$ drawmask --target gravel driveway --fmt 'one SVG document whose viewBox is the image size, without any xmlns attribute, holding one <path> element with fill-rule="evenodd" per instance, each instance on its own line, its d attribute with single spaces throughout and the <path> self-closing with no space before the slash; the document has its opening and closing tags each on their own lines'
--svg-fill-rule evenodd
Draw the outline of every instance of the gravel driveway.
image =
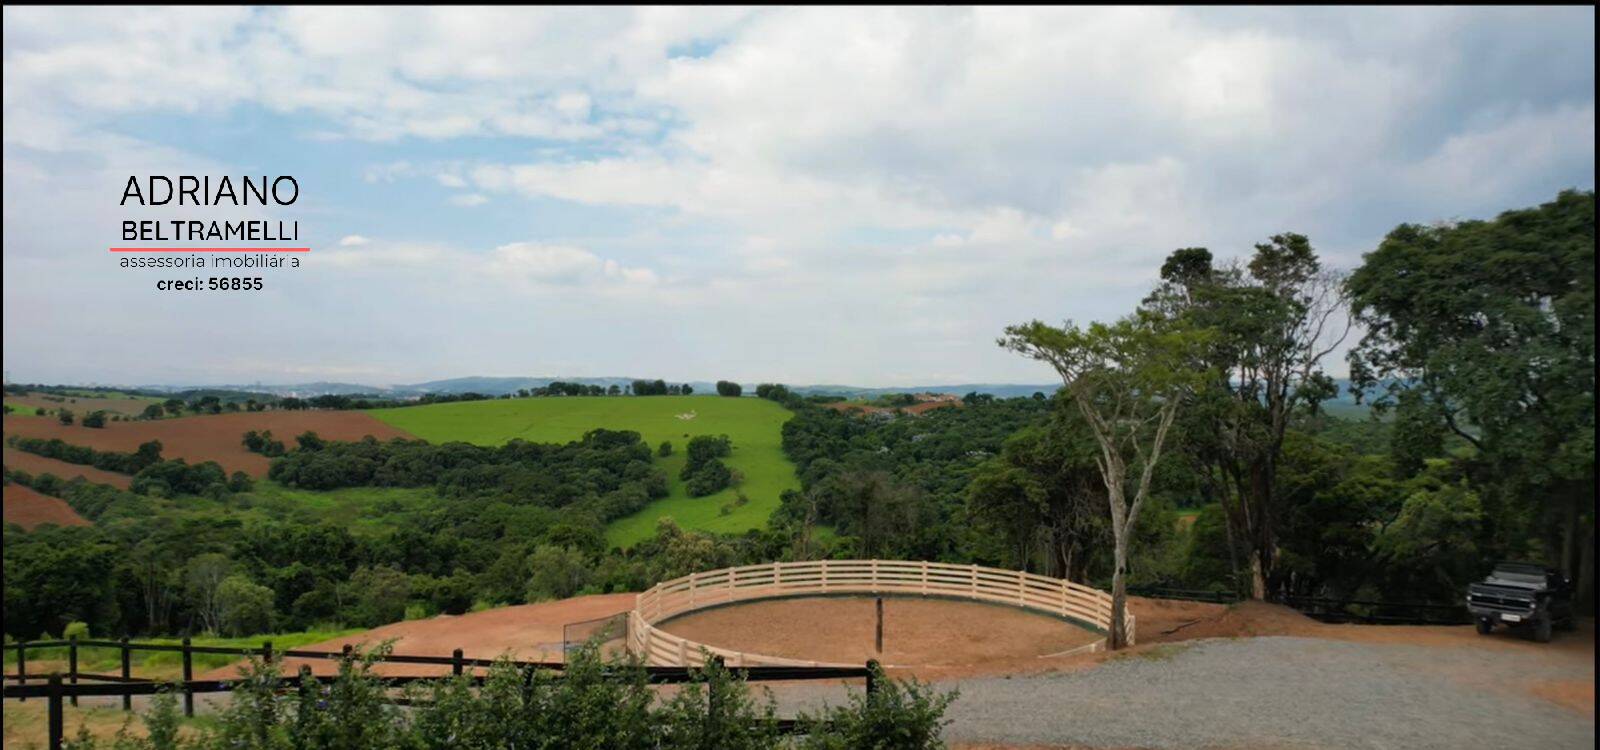
<svg viewBox="0 0 1600 750">
<path fill-rule="evenodd" d="M 1594 680 L 1594 665 L 1499 650 L 1357 643 L 1297 637 L 1197 640 L 1111 661 L 1099 667 L 1078 672 L 1009 678 L 976 678 L 951 683 L 962 692 L 948 715 L 954 721 L 945 733 L 949 741 L 1012 744 L 1068 744 L 1098 747 L 1201 748 L 1591 748 L 1596 738 L 1593 719 L 1528 694 L 1528 680 Z"/>
</svg>

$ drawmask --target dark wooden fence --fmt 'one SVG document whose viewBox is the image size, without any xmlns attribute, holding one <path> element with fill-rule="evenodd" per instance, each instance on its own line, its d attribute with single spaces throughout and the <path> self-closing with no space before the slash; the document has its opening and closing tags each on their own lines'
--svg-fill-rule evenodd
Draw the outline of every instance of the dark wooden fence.
<svg viewBox="0 0 1600 750">
<path fill-rule="evenodd" d="M 132 698 L 171 690 L 181 693 L 185 716 L 194 716 L 194 695 L 230 692 L 240 680 L 196 680 L 193 675 L 195 654 L 215 654 L 271 660 L 287 658 L 344 660 L 356 656 L 349 645 L 339 652 L 292 649 L 275 650 L 269 640 L 258 648 L 197 646 L 185 637 L 180 644 L 140 643 L 124 638 L 114 641 L 75 638 L 3 644 L 6 651 L 16 651 L 17 672 L 4 674 L 3 699 L 25 701 L 31 698 L 48 700 L 48 749 L 60 750 L 64 736 L 64 702 L 77 706 L 81 697 L 121 697 L 123 710 L 132 709 Z M 389 654 L 371 656 L 377 662 L 451 667 L 451 675 L 379 676 L 388 687 L 463 677 L 481 684 L 482 674 L 468 674 L 466 670 L 506 663 L 520 670 L 563 671 L 564 662 L 508 661 L 465 657 L 459 648 L 448 657 Z M 728 672 L 748 682 L 864 679 L 868 694 L 877 691 L 878 664 L 873 660 L 860 667 L 731 667 Z M 171 652 L 181 653 L 182 680 L 156 680 L 132 676 L 131 654 L 136 651 Z M 85 648 L 118 649 L 121 671 L 117 674 L 79 672 L 79 650 Z M 30 650 L 67 649 L 68 671 L 39 675 L 27 674 L 27 655 Z M 649 683 L 661 685 L 684 684 L 702 679 L 702 667 L 641 666 Z M 310 665 L 302 665 L 297 676 L 279 676 L 279 684 L 287 690 L 313 683 Z M 780 731 L 793 734 L 804 730 L 801 723 L 790 718 L 777 721 Z"/>
</svg>

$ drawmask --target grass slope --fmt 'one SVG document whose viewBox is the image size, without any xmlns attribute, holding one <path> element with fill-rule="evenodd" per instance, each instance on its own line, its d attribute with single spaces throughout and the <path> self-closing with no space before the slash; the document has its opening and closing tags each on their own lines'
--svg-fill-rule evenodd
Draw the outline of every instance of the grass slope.
<svg viewBox="0 0 1600 750">
<path fill-rule="evenodd" d="M 638 431 L 654 449 L 663 441 L 672 441 L 674 455 L 656 461 L 668 474 L 672 494 L 632 516 L 614 521 L 607 530 L 608 544 L 626 547 L 652 535 L 658 518 L 670 516 L 684 528 L 733 533 L 764 527 L 785 489 L 799 489 L 795 469 L 781 449 L 781 427 L 793 414 L 774 402 L 759 399 L 692 396 L 659 396 L 651 397 L 578 397 L 503 399 L 372 410 L 370 415 L 432 442 L 460 441 L 493 446 L 516 438 L 534 442 L 566 442 L 580 438 L 587 431 L 598 428 Z M 727 465 L 745 475 L 743 484 L 709 497 L 689 498 L 678 476 L 684 462 L 688 437 L 700 434 L 727 434 L 735 446 Z M 723 516 L 720 508 L 733 502 L 738 491 L 743 491 L 750 501 Z M 695 413 L 694 419 L 678 419 L 679 414 Z"/>
</svg>

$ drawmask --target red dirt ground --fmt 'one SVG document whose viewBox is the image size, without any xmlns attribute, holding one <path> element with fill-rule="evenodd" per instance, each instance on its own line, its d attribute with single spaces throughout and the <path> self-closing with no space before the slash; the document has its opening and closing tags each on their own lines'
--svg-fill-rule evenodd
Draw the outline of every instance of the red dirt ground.
<svg viewBox="0 0 1600 750">
<path fill-rule="evenodd" d="M 563 625 L 601 618 L 630 610 L 637 595 L 631 593 L 576 597 L 559 601 L 500 608 L 457 616 L 441 616 L 386 625 L 357 634 L 302 647 L 306 650 L 338 651 L 346 644 L 370 647 L 394 638 L 393 653 L 404 655 L 449 656 L 455 648 L 461 648 L 467 658 L 493 659 L 504 655 L 523 660 L 562 661 Z M 449 666 L 393 664 L 384 663 L 376 668 L 377 673 L 415 675 L 448 674 Z M 301 663 L 310 664 L 317 675 L 335 674 L 337 666 L 333 661 L 288 659 L 284 671 L 289 674 L 297 671 Z M 224 679 L 234 676 L 234 666 L 216 669 L 199 679 Z"/>
<path fill-rule="evenodd" d="M 86 526 L 91 524 L 62 500 L 39 493 L 30 488 L 8 482 L 3 489 L 3 522 L 16 524 L 29 531 L 42 524 L 49 523 L 65 526 Z"/>
<path fill-rule="evenodd" d="M 249 430 L 268 430 L 292 448 L 294 436 L 310 430 L 329 440 L 358 440 L 368 435 L 384 440 L 396 437 L 411 437 L 408 433 L 360 412 L 348 411 L 268 411 L 231 413 L 146 421 L 110 422 L 103 428 L 86 428 L 79 425 L 62 425 L 53 417 L 6 415 L 3 422 L 4 433 L 43 438 L 59 438 L 69 443 L 105 450 L 132 452 L 142 443 L 154 439 L 162 442 L 164 458 L 182 458 L 192 463 L 210 460 L 217 462 L 230 472 L 238 470 L 257 477 L 265 476 L 270 461 L 267 457 L 247 451 L 241 443 L 242 435 Z"/>
<path fill-rule="evenodd" d="M 767 655 L 845 663 L 862 663 L 875 658 L 890 667 L 966 667 L 1059 653 L 1100 640 L 1100 635 L 1054 618 L 1016 608 L 975 602 L 901 597 L 885 597 L 884 653 L 875 653 L 875 598 L 863 597 L 816 597 L 755 601 L 688 614 L 661 624 L 664 631 L 709 645 Z"/>
<path fill-rule="evenodd" d="M 923 664 L 891 669 L 891 674 L 928 680 L 1077 670 L 1191 639 L 1288 636 L 1419 646 L 1517 650 L 1539 659 L 1594 661 L 1594 620 L 1582 619 L 1577 633 L 1542 645 L 1510 635 L 1481 636 L 1466 626 L 1379 626 L 1319 623 L 1283 606 L 1250 602 L 1234 606 L 1130 597 L 1129 607 L 1137 619 L 1137 646 L 1123 652 L 1040 657 L 1099 637 L 1052 618 L 1000 606 L 950 600 L 886 598 L 885 664 Z M 820 660 L 863 661 L 870 657 L 874 618 L 871 598 L 817 598 L 758 601 L 691 614 L 665 623 L 664 630 L 710 644 Z M 609 616 L 632 608 L 634 594 L 611 594 L 399 623 L 305 648 L 337 652 L 345 643 L 373 645 L 397 637 L 394 653 L 445 656 L 459 646 L 469 658 L 492 658 L 509 653 L 523 659 L 560 660 L 562 625 Z M 1594 682 L 1572 680 L 1531 682 L 1518 688 L 1564 708 L 1593 716 Z M 431 674 L 448 672 L 448 668 L 384 663 L 377 671 L 387 674 Z M 206 674 L 205 680 L 233 677 L 233 666 Z M 317 674 L 332 674 L 332 662 L 312 661 Z M 298 660 L 290 660 L 290 671 L 298 669 Z"/>
<path fill-rule="evenodd" d="M 5 467 L 15 470 L 22 470 L 36 476 L 49 473 L 66 480 L 81 476 L 91 482 L 110 485 L 125 489 L 131 484 L 131 476 L 103 470 L 88 466 L 74 464 L 29 453 L 7 446 L 3 446 L 3 463 Z"/>
</svg>

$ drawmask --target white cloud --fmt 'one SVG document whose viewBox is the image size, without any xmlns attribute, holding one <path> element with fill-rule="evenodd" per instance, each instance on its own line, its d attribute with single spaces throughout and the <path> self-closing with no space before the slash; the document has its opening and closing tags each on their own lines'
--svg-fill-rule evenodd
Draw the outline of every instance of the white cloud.
<svg viewBox="0 0 1600 750">
<path fill-rule="evenodd" d="M 370 240 L 364 236 L 358 235 L 349 235 L 342 238 L 338 244 L 342 247 L 355 247 L 368 244 Z"/>
<path fill-rule="evenodd" d="M 991 346 L 998 328 L 1017 319 L 1114 316 L 1143 295 L 1162 256 L 1177 246 L 1205 245 L 1228 257 L 1274 231 L 1305 231 L 1328 257 L 1350 264 L 1394 223 L 1490 213 L 1547 199 L 1562 186 L 1593 186 L 1593 10 L 1581 9 L 770 8 L 513 9 L 475 8 L 45 9 L 5 8 L 5 238 L 7 270 L 100 243 L 116 213 L 100 210 L 107 182 L 140 170 L 259 168 L 251 152 L 226 165 L 125 133 L 142 115 L 198 128 L 267 114 L 285 139 L 364 141 L 326 169 L 362 180 L 360 200 L 330 196 L 307 223 L 328 234 L 297 281 L 273 287 L 297 298 L 307 329 L 333 315 L 351 328 L 263 342 L 341 368 L 360 355 L 389 365 L 420 356 L 474 370 L 540 367 L 535 351 L 601 371 L 645 361 L 740 377 L 870 382 L 925 381 L 939 372 L 969 379 L 1035 379 L 1037 369 Z M 7 364 L 60 351 L 51 341 L 83 340 L 117 361 L 98 324 L 141 298 L 90 294 L 75 312 L 6 275 L 6 319 L 48 313 L 50 337 L 6 329 Z M 221 307 L 183 321 L 198 338 L 242 315 Z M 602 348 L 592 331 L 610 322 L 618 340 Z M 481 205 L 496 204 L 471 216 L 428 207 Z M 350 275 L 362 276 L 363 304 L 352 307 Z M 353 230 L 394 237 L 357 243 Z M 507 207 L 528 198 L 526 218 Z"/>
<path fill-rule="evenodd" d="M 473 207 L 485 204 L 490 201 L 488 197 L 478 193 L 464 193 L 454 195 L 449 198 L 449 202 L 453 205 L 461 207 Z"/>
</svg>

